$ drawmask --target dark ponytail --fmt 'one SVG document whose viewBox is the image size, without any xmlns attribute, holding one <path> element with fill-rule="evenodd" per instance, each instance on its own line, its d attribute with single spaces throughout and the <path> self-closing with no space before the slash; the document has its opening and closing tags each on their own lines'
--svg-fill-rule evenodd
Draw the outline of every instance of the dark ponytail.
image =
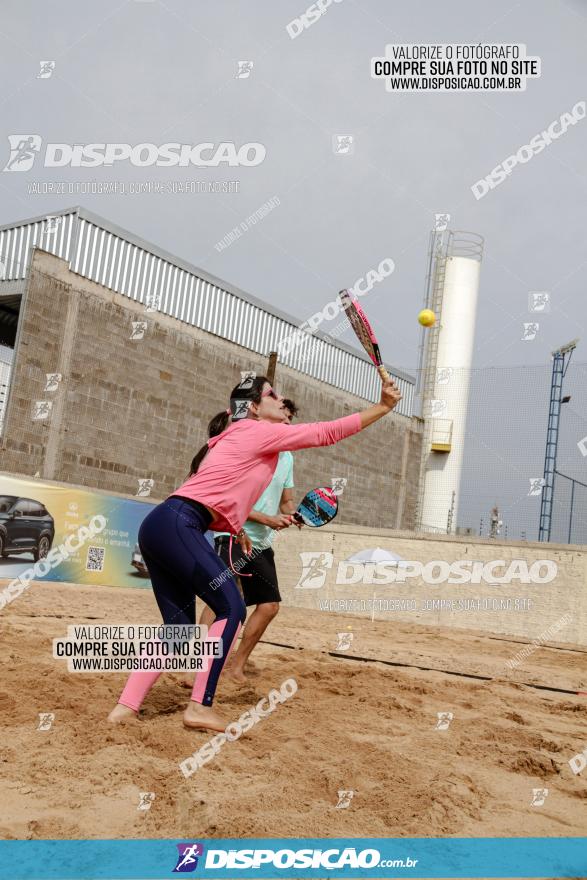
<svg viewBox="0 0 587 880">
<path fill-rule="evenodd" d="M 210 421 L 207 429 L 208 437 L 211 438 L 220 434 L 227 428 L 232 417 L 228 411 L 222 411 L 213 417 Z"/>
<path fill-rule="evenodd" d="M 207 444 L 204 444 L 192 460 L 189 472 L 186 479 L 190 477 L 196 473 L 203 459 L 208 452 L 208 448 Z"/>
<path fill-rule="evenodd" d="M 233 400 L 241 400 L 245 399 L 259 404 L 261 400 L 263 386 L 269 381 L 266 377 L 262 376 L 246 380 L 233 388 L 231 395 L 231 410 L 234 411 L 232 404 Z M 220 434 L 227 428 L 232 418 L 230 411 L 225 410 L 213 416 L 208 425 L 208 437 L 211 438 Z M 188 477 L 190 477 L 196 473 L 202 461 L 208 452 L 208 445 L 206 442 L 201 448 L 192 460 Z"/>
<path fill-rule="evenodd" d="M 212 418 L 208 425 L 208 438 L 216 436 L 224 431 L 228 425 L 231 417 L 226 410 L 219 413 Z M 197 471 L 202 461 L 208 452 L 208 445 L 206 442 L 197 453 L 192 460 L 188 477 L 194 475 Z"/>
</svg>

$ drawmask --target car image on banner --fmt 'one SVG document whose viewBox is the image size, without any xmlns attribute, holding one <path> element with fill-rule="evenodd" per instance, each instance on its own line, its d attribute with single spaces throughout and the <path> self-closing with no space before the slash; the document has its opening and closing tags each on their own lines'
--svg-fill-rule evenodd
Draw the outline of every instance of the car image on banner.
<svg viewBox="0 0 587 880">
<path fill-rule="evenodd" d="M 55 534 L 54 519 L 45 507 L 43 503 L 33 499 L 21 497 L 14 495 L 0 495 L 0 555 L 3 559 L 13 555 L 31 554 L 35 562 L 46 557 L 52 545 Z"/>
</svg>

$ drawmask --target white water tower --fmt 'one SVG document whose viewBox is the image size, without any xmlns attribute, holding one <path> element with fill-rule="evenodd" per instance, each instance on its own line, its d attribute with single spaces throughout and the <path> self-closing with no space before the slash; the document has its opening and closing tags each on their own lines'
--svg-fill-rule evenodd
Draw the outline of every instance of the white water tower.
<svg viewBox="0 0 587 880">
<path fill-rule="evenodd" d="M 418 528 L 425 531 L 453 533 L 457 524 L 458 506 L 463 458 L 481 262 L 483 250 L 483 239 L 474 233 L 445 231 L 432 233 L 429 274 L 427 288 L 426 307 L 432 309 L 437 317 L 436 326 L 423 332 L 422 364 L 419 379 L 419 389 L 424 427 L 418 511 Z"/>
</svg>

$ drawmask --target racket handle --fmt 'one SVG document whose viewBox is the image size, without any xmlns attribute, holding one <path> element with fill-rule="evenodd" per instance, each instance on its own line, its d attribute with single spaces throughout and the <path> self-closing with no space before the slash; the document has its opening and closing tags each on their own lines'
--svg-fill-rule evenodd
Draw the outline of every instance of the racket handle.
<svg viewBox="0 0 587 880">
<path fill-rule="evenodd" d="M 390 376 L 386 369 L 383 365 L 377 367 L 377 369 L 381 378 L 384 382 L 388 381 L 390 378 Z"/>
</svg>

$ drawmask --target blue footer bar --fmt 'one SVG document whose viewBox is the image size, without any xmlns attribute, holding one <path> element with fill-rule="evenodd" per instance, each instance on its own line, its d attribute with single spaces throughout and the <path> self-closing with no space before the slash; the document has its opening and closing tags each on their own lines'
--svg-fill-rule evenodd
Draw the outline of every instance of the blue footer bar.
<svg viewBox="0 0 587 880">
<path fill-rule="evenodd" d="M 185 874 L 197 878 L 340 878 L 367 877 L 382 880 L 388 878 L 587 878 L 587 838 L 437 838 L 431 839 L 391 838 L 307 839 L 283 839 L 143 840 L 60 840 L 0 841 L 0 880 L 152 880 L 159 880 Z"/>
</svg>

